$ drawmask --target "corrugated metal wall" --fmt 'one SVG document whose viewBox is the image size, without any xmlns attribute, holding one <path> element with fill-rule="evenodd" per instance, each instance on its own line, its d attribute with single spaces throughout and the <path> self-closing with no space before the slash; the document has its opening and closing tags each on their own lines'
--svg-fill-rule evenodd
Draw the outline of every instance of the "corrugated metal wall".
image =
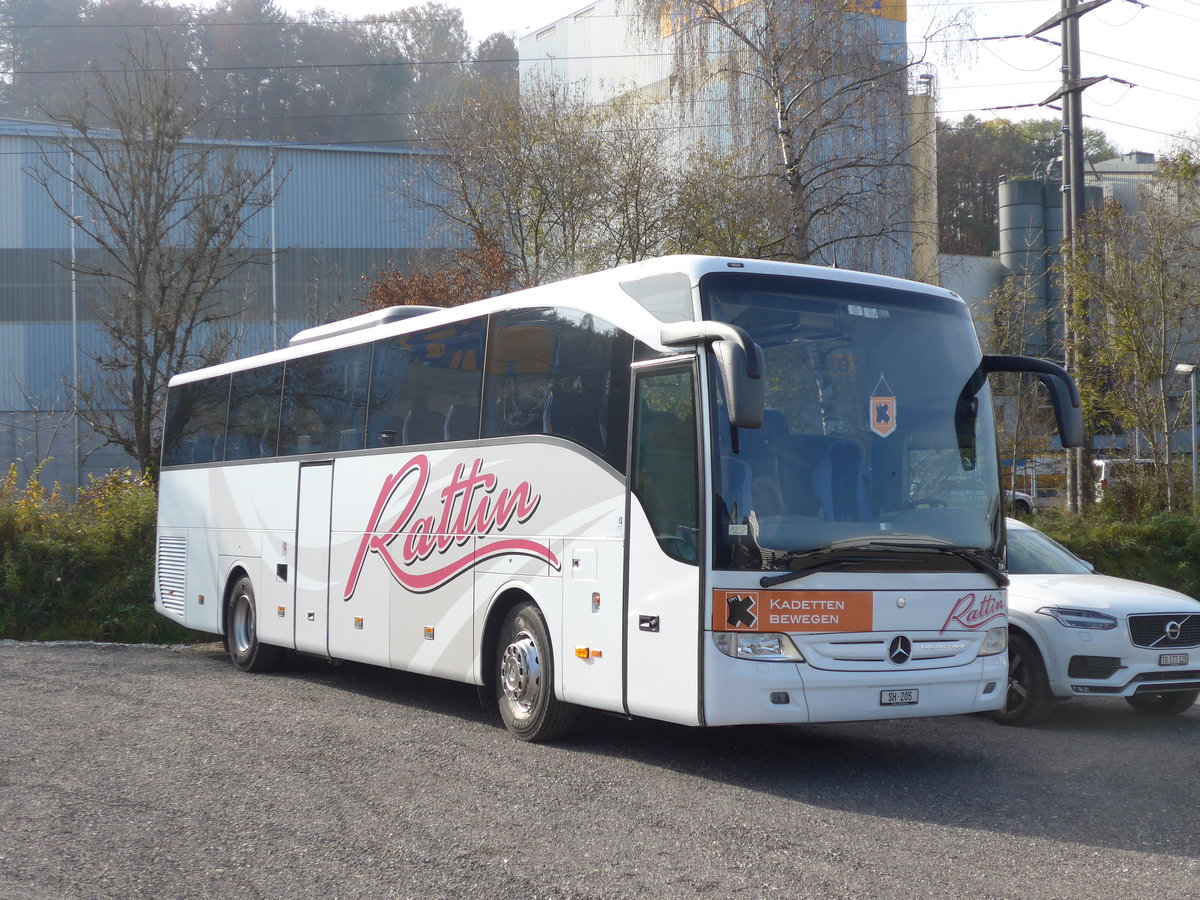
<svg viewBox="0 0 1200 900">
<path fill-rule="evenodd" d="M 434 215 L 413 205 L 396 189 L 407 184 L 419 189 L 425 181 L 425 167 L 436 164 L 436 151 L 349 148 L 241 143 L 235 145 L 248 167 L 264 169 L 274 154 L 281 191 L 275 210 L 277 244 L 281 247 L 302 247 L 399 249 L 456 246 L 445 235 L 437 236 Z M 0 249 L 63 249 L 70 245 L 70 220 L 54 208 L 42 188 L 27 172 L 43 169 L 41 152 L 52 155 L 65 168 L 67 151 L 50 143 L 58 134 L 44 125 L 0 119 L 0 244 Z M 266 242 L 270 237 L 269 209 L 253 220 L 253 238 Z M 65 204 L 70 203 L 66 183 L 54 182 L 56 197 Z M 88 249 L 86 236 L 78 234 L 78 249 Z"/>
<path fill-rule="evenodd" d="M 438 225 L 435 215 L 406 199 L 401 188 L 426 189 L 425 167 L 436 164 L 437 154 L 426 151 L 246 144 L 236 146 L 249 167 L 266 167 L 274 155 L 281 190 L 274 209 L 266 208 L 252 222 L 249 245 L 271 248 L 273 212 L 276 264 L 243 271 L 228 288 L 229 303 L 244 311 L 237 323 L 237 355 L 260 352 L 308 325 L 355 313 L 363 291 L 363 277 L 391 263 L 402 269 L 449 247 L 462 246 L 462 237 Z M 58 133 L 46 125 L 0 119 L 0 468 L 15 460 L 24 474 L 51 455 L 42 474 L 43 482 L 74 483 L 74 423 L 69 423 L 67 386 L 75 364 L 85 385 L 95 369 L 91 361 L 103 345 L 94 310 L 102 297 L 99 287 L 85 278 L 74 279 L 60 263 L 70 259 L 73 238 L 80 261 L 97 252 L 94 244 L 55 206 L 30 172 L 45 169 L 41 153 L 65 153 L 51 143 Z M 83 472 L 101 472 L 124 459 L 112 449 L 94 453 L 83 462 Z M 52 186 L 60 203 L 70 206 L 68 186 L 61 179 Z M 97 445 L 81 427 L 82 458 Z M 72 343 L 73 304 L 78 334 L 78 349 Z M 87 215 L 77 197 L 78 214 Z"/>
</svg>

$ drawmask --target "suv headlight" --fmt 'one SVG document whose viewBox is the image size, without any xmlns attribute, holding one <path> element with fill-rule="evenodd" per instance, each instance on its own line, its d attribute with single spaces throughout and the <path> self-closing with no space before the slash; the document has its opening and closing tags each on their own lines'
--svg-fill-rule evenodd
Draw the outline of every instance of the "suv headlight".
<svg viewBox="0 0 1200 900">
<path fill-rule="evenodd" d="M 805 662 L 803 656 L 787 634 L 769 633 L 712 632 L 713 643 L 723 653 L 734 658 L 767 661 Z"/>
<path fill-rule="evenodd" d="M 1114 629 L 1118 623 L 1115 617 L 1092 610 L 1075 608 L 1055 607 L 1042 607 L 1036 611 L 1052 617 L 1065 627 L 1101 630 Z"/>
</svg>

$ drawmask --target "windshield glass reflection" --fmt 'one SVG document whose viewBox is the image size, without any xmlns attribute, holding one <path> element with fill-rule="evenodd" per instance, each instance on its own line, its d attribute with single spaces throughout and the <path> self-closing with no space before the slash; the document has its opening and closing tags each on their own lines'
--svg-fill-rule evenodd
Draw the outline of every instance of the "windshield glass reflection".
<svg viewBox="0 0 1200 900">
<path fill-rule="evenodd" d="M 1007 531 L 1007 550 L 1008 570 L 1012 575 L 1035 574 L 1091 574 L 1092 570 L 1088 565 L 1061 545 L 1041 532 L 1028 527 L 1012 526 Z"/>
<path fill-rule="evenodd" d="M 766 414 L 762 429 L 733 429 L 718 395 L 714 408 L 716 510 L 715 560 L 721 568 L 785 569 L 796 555 L 840 541 L 914 541 L 995 551 L 998 539 L 999 485 L 990 399 L 986 382 L 979 374 L 980 351 L 964 304 L 908 291 L 807 279 L 723 273 L 704 277 L 700 287 L 707 317 L 741 326 L 762 346 L 766 368 Z M 719 377 L 710 380 L 719 396 Z"/>
</svg>

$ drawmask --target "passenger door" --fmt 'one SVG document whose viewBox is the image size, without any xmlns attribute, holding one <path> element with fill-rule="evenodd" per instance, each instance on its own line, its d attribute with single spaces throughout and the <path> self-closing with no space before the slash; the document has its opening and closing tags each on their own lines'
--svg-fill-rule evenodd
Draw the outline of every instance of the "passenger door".
<svg viewBox="0 0 1200 900">
<path fill-rule="evenodd" d="M 297 509 L 295 579 L 295 647 L 300 651 L 328 655 L 328 619 L 332 494 L 334 465 L 331 460 L 315 463 L 302 464 L 299 469 L 299 485 Z"/>
<path fill-rule="evenodd" d="M 700 436 L 696 414 L 696 378 L 694 365 L 674 363 L 645 367 L 635 373 L 628 507 L 626 630 L 627 653 L 626 682 L 628 712 L 686 724 L 697 724 L 700 718 L 700 641 L 703 634 L 699 562 L 701 554 L 699 446 Z"/>
</svg>

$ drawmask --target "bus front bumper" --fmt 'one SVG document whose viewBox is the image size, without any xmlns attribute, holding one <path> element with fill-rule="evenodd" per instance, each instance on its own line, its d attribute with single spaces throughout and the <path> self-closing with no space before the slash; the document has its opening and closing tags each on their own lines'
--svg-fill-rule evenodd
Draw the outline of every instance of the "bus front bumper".
<svg viewBox="0 0 1200 900">
<path fill-rule="evenodd" d="M 818 723 L 952 715 L 995 710 L 1003 706 L 1008 680 L 1007 653 L 977 658 L 969 664 L 944 668 L 874 671 L 844 671 L 818 670 L 804 663 L 743 661 L 710 652 L 706 659 L 705 724 L 712 726 L 755 724 Z"/>
</svg>

